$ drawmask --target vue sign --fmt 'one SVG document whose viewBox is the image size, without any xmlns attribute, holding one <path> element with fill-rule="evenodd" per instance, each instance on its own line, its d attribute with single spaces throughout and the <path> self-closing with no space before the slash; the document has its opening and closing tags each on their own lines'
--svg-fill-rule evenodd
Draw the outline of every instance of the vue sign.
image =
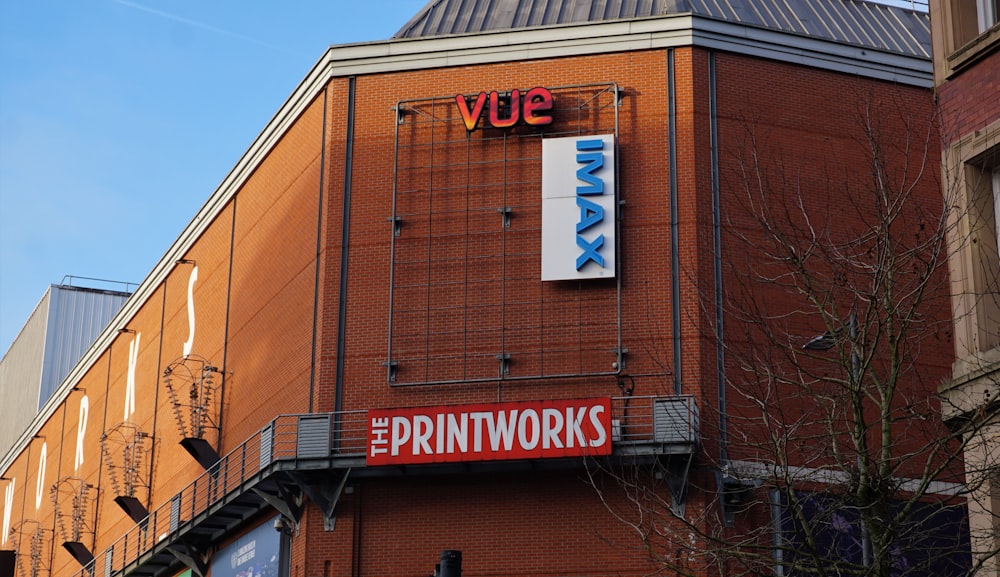
<svg viewBox="0 0 1000 577">
<path fill-rule="evenodd" d="M 472 100 L 461 94 L 455 96 L 456 102 L 467 131 L 475 131 L 488 104 L 488 123 L 495 128 L 509 128 L 520 122 L 533 126 L 550 125 L 553 121 L 552 115 L 545 113 L 553 109 L 553 96 L 547 88 L 536 87 L 527 91 L 523 97 L 518 89 L 513 89 L 508 96 L 501 96 L 497 91 L 481 92 Z M 502 116 L 501 108 L 505 108 L 504 115 Z"/>
</svg>

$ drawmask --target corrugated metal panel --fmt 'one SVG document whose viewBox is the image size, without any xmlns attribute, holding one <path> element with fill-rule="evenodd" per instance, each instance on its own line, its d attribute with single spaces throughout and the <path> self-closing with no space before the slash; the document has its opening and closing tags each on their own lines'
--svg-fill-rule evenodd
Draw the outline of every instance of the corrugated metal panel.
<svg viewBox="0 0 1000 577">
<path fill-rule="evenodd" d="M 330 452 L 330 415 L 325 415 L 299 416 L 296 455 L 300 458 L 322 458 L 328 456 Z"/>
<path fill-rule="evenodd" d="M 3 418 L 0 418 L 0 455 L 5 454 L 22 434 L 37 412 L 39 404 L 39 393 L 49 312 L 50 291 L 47 291 L 40 301 L 0 362 L 0 401 L 3 407 Z"/>
<path fill-rule="evenodd" d="M 698 425 L 697 408 L 692 397 L 674 397 L 672 398 L 662 398 L 654 400 L 653 416 L 654 430 L 654 438 L 657 442 L 668 443 L 696 443 L 698 439 Z"/>
<path fill-rule="evenodd" d="M 113 568 L 114 552 L 114 547 L 112 544 L 105 552 L 104 575 L 108 576 L 112 575 Z"/>
<path fill-rule="evenodd" d="M 477 33 L 525 28 L 627 19 L 650 18 L 690 13 L 703 17 L 806 36 L 822 38 L 836 42 L 926 58 L 930 58 L 930 31 L 928 13 L 860 0 L 432 0 L 395 34 L 394 39 Z"/>
<path fill-rule="evenodd" d="M 180 524 L 181 502 L 182 494 L 176 494 L 171 499 L 169 521 L 169 528 L 171 532 L 176 531 Z"/>
<path fill-rule="evenodd" d="M 60 285 L 53 285 L 50 290 L 48 325 L 40 385 L 40 393 L 36 410 L 46 401 L 126 301 L 129 293 Z"/>
<path fill-rule="evenodd" d="M 261 430 L 261 434 L 260 445 L 259 468 L 263 470 L 271 463 L 273 447 L 273 426 L 269 424 Z"/>
</svg>

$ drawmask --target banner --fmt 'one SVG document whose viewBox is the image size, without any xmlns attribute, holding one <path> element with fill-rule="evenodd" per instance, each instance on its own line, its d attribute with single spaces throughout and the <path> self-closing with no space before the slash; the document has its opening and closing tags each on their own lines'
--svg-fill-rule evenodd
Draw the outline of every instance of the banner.
<svg viewBox="0 0 1000 577">
<path fill-rule="evenodd" d="M 617 216 L 615 172 L 615 139 L 613 134 L 542 139 L 542 258 L 541 265 L 543 281 L 615 277 L 615 223 Z"/>
<path fill-rule="evenodd" d="M 493 404 L 478 404 L 368 411 L 369 425 L 366 461 L 368 465 L 389 465 L 609 455 L 612 449 L 611 434 L 611 400 L 607 397 L 597 399 L 536 401 Z"/>
<path fill-rule="evenodd" d="M 280 534 L 274 528 L 275 517 L 263 522 L 263 523 L 213 555 L 210 570 L 211 577 L 278 577 L 279 566 Z"/>
</svg>

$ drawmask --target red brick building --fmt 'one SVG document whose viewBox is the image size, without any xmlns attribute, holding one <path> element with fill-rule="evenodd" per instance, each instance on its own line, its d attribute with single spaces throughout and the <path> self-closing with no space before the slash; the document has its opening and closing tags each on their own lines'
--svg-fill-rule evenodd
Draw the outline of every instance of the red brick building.
<svg viewBox="0 0 1000 577">
<path fill-rule="evenodd" d="M 956 359 L 951 379 L 941 387 L 944 416 L 952 424 L 984 420 L 984 429 L 969 439 L 966 458 L 969 471 L 989 471 L 988 480 L 976 486 L 969 501 L 974 551 L 987 562 L 981 574 L 994 575 L 999 570 L 995 559 L 991 557 L 999 542 L 996 535 L 999 491 L 995 471 L 1000 461 L 1000 447 L 997 442 L 996 396 L 1000 386 L 1000 252 L 998 248 L 1000 213 L 1000 34 L 1000 15 L 995 1 L 980 0 L 963 2 L 930 2 L 933 27 L 935 86 L 942 122 L 942 195 L 954 211 L 949 235 Z"/>
<path fill-rule="evenodd" d="M 772 205 L 821 215 L 834 235 L 852 235 L 866 225 L 833 187 L 864 181 L 870 168 L 858 112 L 877 109 L 886 134 L 903 139 L 909 118 L 928 125 L 933 114 L 926 14 L 862 2 L 817 0 L 806 3 L 690 3 L 681 11 L 657 3 L 508 3 L 489 9 L 432 1 L 393 40 L 329 48 L 2 462 L 4 557 L 14 575 L 244 575 L 351 576 L 428 575 L 442 550 L 461 550 L 465 575 L 645 575 L 659 568 L 619 512 L 631 504 L 627 493 L 588 479 L 596 464 L 620 463 L 665 480 L 658 498 L 705 533 L 740 526 L 771 527 L 770 508 L 742 513 L 722 497 L 757 488 L 765 495 L 772 459 L 744 440 L 768 432 L 741 386 L 735 352 L 762 336 L 735 303 L 764 302 L 787 334 L 806 337 L 828 328 L 820 317 L 798 316 L 776 283 L 748 301 L 738 281 L 756 262 L 742 240 L 760 235 L 751 201 L 761 192 Z M 925 347 L 911 392 L 925 401 L 950 371 L 952 347 Z M 940 211 L 938 182 L 922 177 L 914 183 L 914 207 Z M 754 192 L 748 152 L 772 163 L 774 182 Z M 673 559 L 697 574 L 721 574 L 727 569 L 705 558 Z M 946 318 L 948 305 L 929 297 L 927 318 Z M 817 471 L 818 464 L 800 455 L 785 465 Z"/>
</svg>

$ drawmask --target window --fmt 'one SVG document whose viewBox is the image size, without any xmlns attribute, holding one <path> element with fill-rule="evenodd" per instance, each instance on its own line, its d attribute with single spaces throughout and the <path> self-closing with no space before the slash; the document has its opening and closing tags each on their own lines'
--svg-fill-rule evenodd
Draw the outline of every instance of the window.
<svg viewBox="0 0 1000 577">
<path fill-rule="evenodd" d="M 996 331 L 1000 323 L 1000 303 L 997 295 L 1000 290 L 1000 235 L 997 228 L 1000 223 L 1000 146 L 994 146 L 965 164 L 965 183 L 970 202 L 971 249 L 974 253 L 972 262 L 974 267 L 972 283 L 973 294 L 979 295 L 975 313 L 978 327 L 978 352 L 984 352 L 1000 346 L 1000 331 Z"/>
<path fill-rule="evenodd" d="M 866 562 L 865 550 L 871 551 L 871 540 L 862 524 L 860 512 L 842 493 L 773 490 L 771 494 L 775 550 L 775 573 L 789 577 L 801 577 L 818 574 L 841 574 L 855 571 Z M 885 527 L 895 530 L 890 545 L 891 574 L 915 577 L 955 577 L 967 575 L 972 564 L 967 510 L 964 504 L 940 502 L 910 502 L 899 500 L 893 502 L 888 517 L 881 520 Z"/>
<path fill-rule="evenodd" d="M 995 217 L 994 222 L 994 231 L 997 237 L 998 253 L 1000 253 L 1000 165 L 993 166 L 992 175 L 992 181 L 991 185 L 992 191 L 992 198 L 994 206 L 994 213 Z"/>
<path fill-rule="evenodd" d="M 948 149 L 945 157 L 948 170 L 946 192 L 956 210 L 954 225 L 949 231 L 952 254 L 950 258 L 956 334 L 956 351 L 961 366 L 956 367 L 956 377 L 976 370 L 986 358 L 1000 357 L 1000 236 L 998 232 L 1000 221 L 1000 120 L 959 140 Z"/>
<path fill-rule="evenodd" d="M 970 65 L 989 53 L 1000 41 L 1000 0 L 940 0 L 930 5 L 931 13 L 932 39 L 935 45 L 935 68 L 939 71 L 938 82 Z"/>
<path fill-rule="evenodd" d="M 978 31 L 981 34 L 993 27 L 997 23 L 998 7 L 998 0 L 976 0 Z"/>
<path fill-rule="evenodd" d="M 946 203 L 954 208 L 948 234 L 957 363 L 954 368 L 956 380 L 980 370 L 983 364 L 1000 361 L 1000 236 L 998 232 L 1000 221 L 1000 119 L 952 143 L 944 152 Z"/>
</svg>

